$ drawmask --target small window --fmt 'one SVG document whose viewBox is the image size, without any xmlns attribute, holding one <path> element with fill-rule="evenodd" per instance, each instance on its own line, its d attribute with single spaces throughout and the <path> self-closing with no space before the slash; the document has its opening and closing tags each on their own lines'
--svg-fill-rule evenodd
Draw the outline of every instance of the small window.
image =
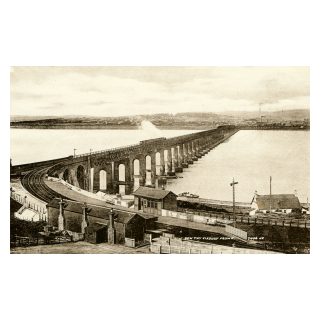
<svg viewBox="0 0 320 320">
<path fill-rule="evenodd" d="M 147 202 L 147 206 L 149 209 L 150 205 L 150 200 L 148 200 Z"/>
<path fill-rule="evenodd" d="M 154 208 L 155 206 L 155 204 L 152 200 L 151 202 L 151 208 Z"/>
</svg>

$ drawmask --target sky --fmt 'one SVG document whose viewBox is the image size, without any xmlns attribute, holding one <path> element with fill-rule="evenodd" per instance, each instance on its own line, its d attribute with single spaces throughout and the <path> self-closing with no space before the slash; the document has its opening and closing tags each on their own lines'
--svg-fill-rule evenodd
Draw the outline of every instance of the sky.
<svg viewBox="0 0 320 320">
<path fill-rule="evenodd" d="M 78 115 L 105 116 L 118 116 L 161 113 L 196 112 L 257 111 L 260 105 L 262 111 L 271 111 L 295 109 L 310 109 L 310 67 L 304 67 L 10 67 L 10 115 L 51 116 Z"/>
</svg>

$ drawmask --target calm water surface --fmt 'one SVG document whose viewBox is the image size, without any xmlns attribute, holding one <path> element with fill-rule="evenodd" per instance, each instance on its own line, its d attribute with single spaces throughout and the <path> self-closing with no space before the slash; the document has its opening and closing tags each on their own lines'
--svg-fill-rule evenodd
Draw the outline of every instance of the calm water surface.
<svg viewBox="0 0 320 320">
<path fill-rule="evenodd" d="M 251 201 L 255 191 L 261 194 L 269 194 L 270 176 L 272 176 L 272 193 L 284 194 L 296 192 L 301 202 L 306 202 L 308 196 L 310 202 L 310 132 L 284 131 L 245 131 L 240 131 L 196 162 L 182 173 L 177 175 L 183 177 L 182 179 L 172 180 L 167 188 L 176 193 L 187 191 L 201 196 L 199 197 L 232 201 L 232 188 L 230 184 L 233 178 L 239 183 L 236 187 L 236 201 Z"/>
<path fill-rule="evenodd" d="M 73 155 L 76 148 L 76 154 L 89 153 L 91 149 L 96 151 L 129 145 L 138 143 L 143 140 L 161 137 L 172 137 L 197 132 L 196 130 L 162 130 L 152 129 L 152 131 L 144 130 L 65 130 L 67 129 L 59 130 L 55 129 L 51 130 L 31 129 L 10 129 L 10 156 L 14 165 L 59 158 Z"/>
<path fill-rule="evenodd" d="M 232 189 L 231 184 L 233 176 L 238 183 L 236 187 L 236 201 L 251 201 L 255 190 L 260 194 L 269 194 L 269 177 L 272 176 L 272 193 L 293 193 L 297 191 L 300 201 L 305 202 L 310 195 L 310 132 L 284 131 L 240 131 L 196 162 L 182 173 L 176 175 L 181 178 L 168 181 L 167 189 L 177 193 L 187 191 L 197 194 L 201 197 L 225 200 L 232 200 Z M 91 152 L 90 148 L 95 151 L 137 143 L 142 140 L 159 137 L 159 135 L 141 130 L 59 130 L 11 129 L 10 143 L 11 147 L 10 154 L 14 165 L 63 157 L 73 154 L 73 148 L 77 149 L 76 154 Z M 197 132 L 192 130 L 168 130 L 161 132 L 161 136 L 170 137 Z"/>
</svg>

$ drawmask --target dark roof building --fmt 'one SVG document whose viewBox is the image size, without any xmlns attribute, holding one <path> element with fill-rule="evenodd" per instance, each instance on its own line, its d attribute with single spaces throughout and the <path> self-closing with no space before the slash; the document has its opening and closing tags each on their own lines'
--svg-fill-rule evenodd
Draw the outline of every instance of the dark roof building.
<svg viewBox="0 0 320 320">
<path fill-rule="evenodd" d="M 96 244 L 98 243 L 107 242 L 107 229 L 108 229 L 107 225 L 104 225 L 99 223 L 95 223 L 92 225 L 87 227 L 85 231 L 85 240 L 88 242 Z"/>
<path fill-rule="evenodd" d="M 103 239 L 107 239 L 107 235 L 101 237 L 101 232 L 107 232 L 107 228 L 109 225 L 109 219 L 110 211 L 112 208 L 114 215 L 113 215 L 116 243 L 123 244 L 125 240 L 125 237 L 135 238 L 136 241 L 143 240 L 143 234 L 147 227 L 147 222 L 152 221 L 158 218 L 147 214 L 134 212 L 133 210 L 123 208 L 116 208 L 116 206 L 105 207 L 81 203 L 76 201 L 64 200 L 62 205 L 60 199 L 53 199 L 47 204 L 48 214 L 48 224 L 57 227 L 61 230 L 61 229 L 79 233 L 85 233 L 87 227 L 91 233 L 96 232 L 97 236 L 95 241 L 101 242 Z M 100 227 L 102 225 L 106 226 L 105 231 L 104 228 Z"/>
<path fill-rule="evenodd" d="M 294 211 L 301 210 L 301 205 L 299 199 L 293 194 L 273 194 L 275 195 L 271 195 L 271 210 L 274 211 L 285 211 L 287 213 Z M 253 208 L 255 208 L 259 210 L 264 211 L 270 210 L 270 195 L 255 195 L 251 204 Z"/>
<path fill-rule="evenodd" d="M 177 195 L 170 191 L 166 190 L 152 188 L 146 187 L 140 187 L 133 193 L 134 197 L 134 208 L 140 212 L 145 213 L 152 214 L 161 215 L 162 209 L 174 211 L 177 211 Z"/>
</svg>

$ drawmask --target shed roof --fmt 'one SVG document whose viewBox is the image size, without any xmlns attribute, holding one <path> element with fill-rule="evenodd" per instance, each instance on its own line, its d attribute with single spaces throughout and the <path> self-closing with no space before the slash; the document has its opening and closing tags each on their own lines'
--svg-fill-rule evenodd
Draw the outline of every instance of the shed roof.
<svg viewBox="0 0 320 320">
<path fill-rule="evenodd" d="M 102 224 L 97 223 L 93 223 L 95 224 L 88 226 L 88 231 L 92 231 L 95 232 L 105 228 L 107 228 L 107 226 Z"/>
<path fill-rule="evenodd" d="M 157 189 L 153 188 L 144 187 L 140 187 L 132 194 L 135 196 L 141 196 L 146 198 L 159 199 L 163 199 L 170 193 L 171 193 L 176 196 L 174 193 L 168 190 Z"/>
<path fill-rule="evenodd" d="M 95 206 L 88 204 L 87 203 L 88 210 L 88 214 L 89 216 L 93 216 L 104 219 L 105 220 L 109 220 L 109 216 L 110 210 L 111 208 Z M 120 223 L 126 224 L 136 213 L 133 212 L 133 213 L 115 209 L 113 207 L 114 217 L 114 221 Z M 65 204 L 64 205 L 64 210 L 66 211 L 75 212 L 81 214 L 83 213 L 82 207 L 85 205 L 82 203 L 66 200 L 64 200 Z M 51 207 L 54 208 L 59 209 L 59 204 L 60 200 L 58 199 L 53 199 L 48 203 L 47 207 Z M 144 219 L 148 219 L 146 217 L 142 216 Z"/>
<path fill-rule="evenodd" d="M 271 208 L 274 209 L 300 209 L 301 207 L 298 197 L 297 197 L 293 194 L 274 194 L 276 195 L 271 195 Z M 270 209 L 270 195 L 257 195 L 256 200 L 259 209 L 262 210 L 266 210 Z"/>
</svg>

